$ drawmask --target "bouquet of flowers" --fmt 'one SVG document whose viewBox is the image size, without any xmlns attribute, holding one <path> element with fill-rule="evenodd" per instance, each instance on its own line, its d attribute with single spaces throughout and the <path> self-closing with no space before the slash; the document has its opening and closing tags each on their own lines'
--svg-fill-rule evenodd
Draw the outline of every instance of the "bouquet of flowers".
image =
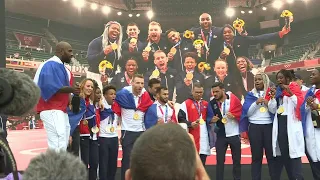
<svg viewBox="0 0 320 180">
<path fill-rule="evenodd" d="M 194 32 L 189 30 L 186 30 L 184 33 L 183 37 L 185 37 L 187 39 L 194 39 Z"/>
<path fill-rule="evenodd" d="M 239 34 L 243 34 L 246 35 L 247 33 L 244 26 L 245 24 L 244 20 L 238 18 L 234 21 L 233 22 L 233 26 L 237 31 Z"/>
<path fill-rule="evenodd" d="M 286 29 L 290 28 L 290 23 L 293 22 L 293 13 L 291 11 L 287 10 L 283 10 L 280 17 L 285 18 L 285 25 Z"/>
<path fill-rule="evenodd" d="M 201 52 L 202 48 L 204 45 L 204 44 L 203 40 L 199 39 L 198 39 L 194 41 L 193 44 L 193 45 L 197 51 L 199 57 L 201 57 Z"/>
<path fill-rule="evenodd" d="M 108 74 L 106 74 L 107 69 L 113 69 L 113 65 L 108 61 L 106 60 L 104 60 L 100 62 L 99 65 L 99 71 L 101 75 L 101 82 L 105 82 L 109 79 L 106 78 L 108 78 Z"/>
</svg>

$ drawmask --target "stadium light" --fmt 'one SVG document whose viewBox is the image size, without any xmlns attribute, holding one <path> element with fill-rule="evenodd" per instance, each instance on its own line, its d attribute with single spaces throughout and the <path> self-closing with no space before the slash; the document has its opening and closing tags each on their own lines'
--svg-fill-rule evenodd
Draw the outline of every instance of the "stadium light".
<svg viewBox="0 0 320 180">
<path fill-rule="evenodd" d="M 249 10 L 248 13 L 251 14 L 254 12 L 251 10 Z"/>
<path fill-rule="evenodd" d="M 136 17 L 140 17 L 140 16 L 139 12 L 137 15 L 136 13 Z"/>
<path fill-rule="evenodd" d="M 225 12 L 226 16 L 230 17 L 234 16 L 235 12 L 236 11 L 232 8 L 227 8 Z"/>
<path fill-rule="evenodd" d="M 127 16 L 131 17 L 134 15 L 130 14 Z"/>
<path fill-rule="evenodd" d="M 289 2 L 290 4 L 294 2 L 294 0 L 287 0 L 288 4 Z"/>
<path fill-rule="evenodd" d="M 69 0 L 62 0 L 63 2 L 67 2 Z"/>
<path fill-rule="evenodd" d="M 281 0 L 275 0 L 272 5 L 273 5 L 274 8 L 280 9 L 281 8 L 283 4 Z"/>
<path fill-rule="evenodd" d="M 102 9 L 103 14 L 107 14 L 110 13 L 111 10 L 109 6 L 103 6 Z"/>
<path fill-rule="evenodd" d="M 153 11 L 151 10 L 150 9 L 147 13 L 147 17 L 150 19 L 152 19 L 154 15 Z"/>
<path fill-rule="evenodd" d="M 93 3 L 92 2 L 91 7 L 92 10 L 96 10 L 98 7 L 99 6 L 95 3 Z"/>
<path fill-rule="evenodd" d="M 120 16 L 121 14 L 122 16 L 122 12 L 120 11 L 116 14 Z"/>
<path fill-rule="evenodd" d="M 266 11 L 268 9 L 266 7 L 262 7 L 262 10 Z"/>
<path fill-rule="evenodd" d="M 245 11 L 241 11 L 242 14 L 245 14 Z"/>
<path fill-rule="evenodd" d="M 85 4 L 85 0 L 73 0 L 73 5 L 78 8 L 83 8 Z"/>
</svg>

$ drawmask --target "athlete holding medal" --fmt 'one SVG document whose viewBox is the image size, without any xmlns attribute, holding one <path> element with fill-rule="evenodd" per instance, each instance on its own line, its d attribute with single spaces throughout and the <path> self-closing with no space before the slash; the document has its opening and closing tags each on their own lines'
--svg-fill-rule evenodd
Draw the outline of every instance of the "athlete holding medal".
<svg viewBox="0 0 320 180">
<path fill-rule="evenodd" d="M 121 136 L 121 141 L 123 154 L 121 170 L 121 178 L 124 179 L 126 170 L 129 169 L 130 161 L 130 156 L 132 148 L 134 143 L 137 139 L 145 130 L 144 119 L 145 113 L 148 109 L 153 103 L 148 92 L 144 89 L 144 76 L 137 74 L 135 74 L 132 79 L 131 86 L 127 86 L 117 92 L 114 104 L 113 103 L 112 109 L 117 116 L 121 118 L 121 129 L 122 127 Z"/>
<path fill-rule="evenodd" d="M 265 150 L 265 152 L 268 163 L 269 170 L 271 179 L 274 179 L 273 175 L 275 174 L 275 160 L 272 153 L 272 124 L 274 115 L 270 113 L 268 108 L 269 100 L 274 98 L 275 92 L 275 88 L 269 88 L 270 85 L 270 81 L 266 73 L 260 72 L 255 75 L 254 80 L 254 89 L 247 94 L 244 101 L 242 114 L 240 122 L 240 132 L 248 133 L 250 141 L 251 152 L 252 154 L 251 173 L 252 179 L 261 179 L 261 171 L 263 155 Z"/>
<path fill-rule="evenodd" d="M 207 119 L 210 143 L 211 148 L 215 146 L 216 150 L 217 161 L 216 172 L 216 180 L 224 180 L 224 166 L 227 147 L 230 146 L 232 155 L 233 163 L 233 175 L 234 179 L 241 179 L 241 145 L 239 127 L 239 122 L 242 111 L 242 106 L 240 101 L 235 95 L 230 92 L 225 92 L 224 84 L 220 82 L 217 82 L 213 84 L 211 91 L 214 97 L 209 103 L 207 115 Z M 213 141 L 216 139 L 216 142 Z"/>
</svg>

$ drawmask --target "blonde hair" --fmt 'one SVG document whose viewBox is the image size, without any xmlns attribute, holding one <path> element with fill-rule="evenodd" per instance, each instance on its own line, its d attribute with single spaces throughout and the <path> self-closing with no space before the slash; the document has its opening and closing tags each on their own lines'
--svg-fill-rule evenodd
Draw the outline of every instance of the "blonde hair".
<svg viewBox="0 0 320 180">
<path fill-rule="evenodd" d="M 148 28 L 150 28 L 150 26 L 155 25 L 159 26 L 161 30 L 161 26 L 160 23 L 159 23 L 155 21 L 151 21 L 149 24 Z"/>
<path fill-rule="evenodd" d="M 86 98 L 86 95 L 84 93 L 84 87 L 87 81 L 91 81 L 94 85 L 94 81 L 93 83 L 92 79 L 88 78 L 86 78 L 82 80 L 79 86 L 80 90 L 80 92 L 79 96 L 82 98 Z M 93 88 L 93 92 L 91 93 L 89 97 L 90 103 L 93 103 L 94 101 L 95 90 L 97 89 Z"/>
<path fill-rule="evenodd" d="M 269 88 L 269 87 L 271 83 L 270 84 L 270 80 L 268 76 L 268 75 L 263 72 L 259 72 L 254 76 L 256 77 L 257 75 L 261 75 L 263 80 L 264 88 L 264 93 L 266 93 L 268 88 Z M 257 92 L 257 90 L 254 83 L 254 89 L 252 90 L 255 95 Z"/>
<path fill-rule="evenodd" d="M 109 44 L 109 39 L 108 35 L 110 26 L 113 24 L 117 24 L 119 27 L 119 37 L 117 41 L 117 46 L 118 44 L 117 51 L 117 56 L 118 54 L 117 59 L 119 60 L 121 56 L 121 48 L 122 44 L 123 32 L 122 27 L 120 23 L 115 21 L 109 21 L 105 26 L 104 33 L 103 31 L 102 38 L 102 48 L 105 49 Z"/>
</svg>

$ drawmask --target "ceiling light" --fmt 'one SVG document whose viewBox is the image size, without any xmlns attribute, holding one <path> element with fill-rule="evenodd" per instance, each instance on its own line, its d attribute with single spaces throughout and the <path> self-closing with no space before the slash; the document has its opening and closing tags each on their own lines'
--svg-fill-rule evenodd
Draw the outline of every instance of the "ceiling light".
<svg viewBox="0 0 320 180">
<path fill-rule="evenodd" d="M 154 15 L 153 11 L 151 10 L 150 9 L 147 13 L 147 17 L 150 19 L 152 19 Z"/>
<path fill-rule="evenodd" d="M 110 13 L 111 9 L 109 8 L 111 7 L 105 6 L 102 7 L 102 11 L 105 15 L 106 14 Z"/>
<path fill-rule="evenodd" d="M 232 8 L 227 8 L 225 12 L 226 16 L 230 17 L 234 16 L 235 12 L 236 11 Z"/>
</svg>

